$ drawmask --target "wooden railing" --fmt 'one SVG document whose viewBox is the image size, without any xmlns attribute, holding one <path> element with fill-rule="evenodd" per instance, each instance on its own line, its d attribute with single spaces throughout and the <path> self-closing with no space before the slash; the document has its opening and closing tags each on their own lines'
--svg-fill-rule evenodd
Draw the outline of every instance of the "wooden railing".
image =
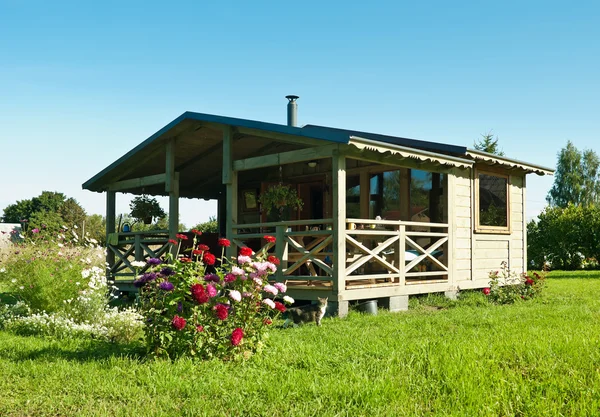
<svg viewBox="0 0 600 417">
<path fill-rule="evenodd" d="M 114 279 L 128 277 L 133 280 L 136 270 L 131 264 L 132 261 L 144 261 L 151 257 L 158 258 L 167 252 L 170 246 L 168 242 L 169 238 L 169 234 L 168 230 L 156 230 L 154 231 L 126 232 L 116 233 L 109 235 L 107 246 L 107 250 L 112 251 L 115 255 L 115 263 L 110 267 L 109 274 Z"/>
<path fill-rule="evenodd" d="M 418 281 L 421 282 L 429 280 L 447 280 L 449 271 L 446 252 L 443 246 L 449 241 L 448 224 L 440 223 L 397 221 L 361 219 L 347 219 L 346 242 L 346 287 L 350 286 L 354 281 L 369 280 L 371 284 L 394 284 L 403 285 Z"/>
<path fill-rule="evenodd" d="M 316 220 L 304 220 L 247 224 L 234 225 L 234 233 L 231 237 L 233 243 L 239 247 L 248 246 L 256 251 L 264 249 L 274 254 L 279 258 L 281 263 L 276 275 L 276 281 L 306 281 L 310 285 L 320 282 L 333 282 L 333 271 L 332 262 L 333 254 L 331 249 L 333 241 L 332 219 L 318 219 Z M 263 239 L 265 235 L 272 235 L 276 237 L 276 243 L 270 243 Z"/>
</svg>

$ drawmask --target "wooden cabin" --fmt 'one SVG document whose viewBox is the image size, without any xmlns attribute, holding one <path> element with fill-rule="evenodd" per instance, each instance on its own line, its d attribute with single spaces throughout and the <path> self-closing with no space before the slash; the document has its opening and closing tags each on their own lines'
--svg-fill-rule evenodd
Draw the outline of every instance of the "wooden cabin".
<svg viewBox="0 0 600 417">
<path fill-rule="evenodd" d="M 178 232 L 178 205 L 181 198 L 218 200 L 218 217 L 221 234 L 234 242 L 228 254 L 235 255 L 239 246 L 251 246 L 255 251 L 265 245 L 264 234 L 276 236 L 277 241 L 268 248 L 282 260 L 275 279 L 287 283 L 290 295 L 296 299 L 313 300 L 317 297 L 329 297 L 331 311 L 341 316 L 347 314 L 349 301 L 376 299 L 392 310 L 407 309 L 410 294 L 444 292 L 450 296 L 462 289 L 482 288 L 488 285 L 488 272 L 499 269 L 504 260 L 513 271 L 521 272 L 527 268 L 525 198 L 527 173 L 552 174 L 551 169 L 458 146 L 313 125 L 298 127 L 198 113 L 186 112 L 83 184 L 84 189 L 106 193 L 108 261 L 111 275 L 124 290 L 134 279 L 130 261 L 159 256 L 168 250 L 167 240 Z M 115 193 L 125 193 L 169 196 L 169 230 L 142 233 L 115 230 Z M 288 210 L 284 220 L 260 209 L 259 197 L 270 185 L 290 185 L 304 202 L 302 209 Z"/>
</svg>

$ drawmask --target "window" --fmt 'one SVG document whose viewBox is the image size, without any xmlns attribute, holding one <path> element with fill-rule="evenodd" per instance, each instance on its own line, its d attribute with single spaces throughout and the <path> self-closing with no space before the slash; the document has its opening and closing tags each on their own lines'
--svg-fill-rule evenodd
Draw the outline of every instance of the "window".
<svg viewBox="0 0 600 417">
<path fill-rule="evenodd" d="M 477 194 L 477 231 L 484 232 L 509 232 L 509 202 L 508 193 L 509 177 L 505 175 L 482 172 L 477 172 L 476 180 Z"/>
</svg>

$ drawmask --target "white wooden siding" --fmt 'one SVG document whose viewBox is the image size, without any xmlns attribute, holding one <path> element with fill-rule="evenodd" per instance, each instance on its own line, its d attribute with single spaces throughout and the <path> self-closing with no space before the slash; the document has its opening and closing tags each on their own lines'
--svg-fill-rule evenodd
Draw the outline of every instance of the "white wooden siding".
<svg viewBox="0 0 600 417">
<path fill-rule="evenodd" d="M 460 286 L 460 281 L 467 281 L 472 279 L 472 214 L 473 210 L 472 199 L 472 191 L 471 169 L 454 169 L 454 190 L 449 190 L 454 193 L 454 202 L 453 213 L 455 221 L 454 233 L 455 245 L 454 282 Z"/>
</svg>

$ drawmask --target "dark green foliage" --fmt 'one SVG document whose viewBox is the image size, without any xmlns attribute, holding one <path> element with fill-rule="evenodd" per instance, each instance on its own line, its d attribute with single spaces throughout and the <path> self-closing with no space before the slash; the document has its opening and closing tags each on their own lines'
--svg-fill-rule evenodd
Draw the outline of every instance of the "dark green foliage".
<svg viewBox="0 0 600 417">
<path fill-rule="evenodd" d="M 482 138 L 475 142 L 474 141 L 474 145 L 475 149 L 492 154 L 500 156 L 505 156 L 504 152 L 499 148 L 498 143 L 498 137 L 494 138 L 493 134 L 490 132 L 486 134 L 481 134 Z"/>
<path fill-rule="evenodd" d="M 139 222 L 144 222 L 150 224 L 154 218 L 163 219 L 166 215 L 165 211 L 161 208 L 159 203 L 155 198 L 145 195 L 137 196 L 130 202 L 130 215 Z"/>
<path fill-rule="evenodd" d="M 546 265 L 554 269 L 561 269 L 572 270 L 581 268 L 584 263 L 594 265 L 600 257 L 600 206 L 593 205 L 585 206 L 575 206 L 571 204 L 565 208 L 555 207 L 547 207 L 539 216 L 537 221 L 530 221 L 527 227 L 528 257 L 531 267 L 540 268 Z"/>
<path fill-rule="evenodd" d="M 200 223 L 193 227 L 191 228 L 197 230 L 203 233 L 217 233 L 218 231 L 218 222 L 216 217 L 214 216 L 210 216 L 208 221 Z M 185 229 L 180 229 L 183 230 Z"/>
<path fill-rule="evenodd" d="M 548 194 L 546 199 L 551 205 L 565 208 L 570 204 L 586 206 L 592 204 L 598 204 L 600 197 L 600 160 L 595 152 L 591 150 L 586 150 L 582 153 L 569 141 L 566 146 L 559 152 L 555 176 L 554 183 Z"/>
<path fill-rule="evenodd" d="M 14 204 L 7 206 L 4 210 L 4 214 L 1 218 L 2 222 L 13 223 L 22 223 L 25 231 L 36 228 L 51 231 L 58 231 L 62 226 L 71 227 L 76 226 L 81 227 L 86 216 L 85 211 L 74 198 L 67 198 L 63 193 L 55 192 L 43 191 L 40 195 L 31 199 L 18 201 Z"/>
</svg>

